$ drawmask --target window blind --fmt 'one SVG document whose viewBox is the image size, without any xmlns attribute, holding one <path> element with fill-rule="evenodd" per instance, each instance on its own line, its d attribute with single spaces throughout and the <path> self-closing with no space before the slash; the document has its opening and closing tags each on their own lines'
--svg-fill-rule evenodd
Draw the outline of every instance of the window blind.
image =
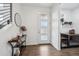
<svg viewBox="0 0 79 59">
<path fill-rule="evenodd" d="M 11 21 L 12 23 L 12 4 L 10 3 L 0 3 L 0 30 L 2 28 L 8 24 L 10 24 Z"/>
</svg>

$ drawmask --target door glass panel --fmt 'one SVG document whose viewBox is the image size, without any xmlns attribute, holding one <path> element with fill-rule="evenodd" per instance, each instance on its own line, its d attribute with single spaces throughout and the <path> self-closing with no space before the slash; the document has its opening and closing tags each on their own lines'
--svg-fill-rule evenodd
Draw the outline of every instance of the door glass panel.
<svg viewBox="0 0 79 59">
<path fill-rule="evenodd" d="M 47 35 L 42 35 L 41 38 L 41 40 L 47 40 L 48 36 L 47 38 Z"/>
<path fill-rule="evenodd" d="M 47 31 L 48 33 L 47 29 L 48 31 L 48 19 L 47 15 L 43 15 L 41 18 L 40 30 L 41 36 L 41 40 L 47 40 L 48 38 Z"/>
<path fill-rule="evenodd" d="M 47 20 L 41 20 L 41 27 L 43 28 L 47 28 L 48 27 L 48 23 Z"/>
</svg>

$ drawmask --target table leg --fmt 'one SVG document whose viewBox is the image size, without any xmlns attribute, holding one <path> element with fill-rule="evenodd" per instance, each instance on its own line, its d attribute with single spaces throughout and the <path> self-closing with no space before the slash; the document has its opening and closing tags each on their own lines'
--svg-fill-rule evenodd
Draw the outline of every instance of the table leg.
<svg viewBox="0 0 79 59">
<path fill-rule="evenodd" d="M 14 49 L 12 44 L 10 43 L 12 51 L 12 56 L 14 56 Z"/>
<path fill-rule="evenodd" d="M 68 48 L 70 45 L 70 36 L 68 36 L 67 45 Z"/>
<path fill-rule="evenodd" d="M 12 46 L 12 56 L 14 56 L 14 48 Z"/>
<path fill-rule="evenodd" d="M 25 48 L 26 46 L 26 34 L 25 36 Z"/>
</svg>

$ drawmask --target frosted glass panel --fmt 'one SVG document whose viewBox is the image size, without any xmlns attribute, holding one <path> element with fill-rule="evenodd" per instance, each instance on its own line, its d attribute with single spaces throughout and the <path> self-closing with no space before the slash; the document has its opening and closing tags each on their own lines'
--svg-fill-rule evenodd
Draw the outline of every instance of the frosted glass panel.
<svg viewBox="0 0 79 59">
<path fill-rule="evenodd" d="M 48 25 L 48 21 L 46 20 L 42 20 L 41 23 L 41 27 L 47 27 Z"/>
<path fill-rule="evenodd" d="M 42 17 L 41 15 L 40 24 L 40 28 L 41 40 L 48 40 L 47 30 L 48 28 L 48 19 L 47 15 L 43 15 Z"/>
<path fill-rule="evenodd" d="M 47 35 L 42 35 L 41 38 L 41 40 L 47 40 Z"/>
<path fill-rule="evenodd" d="M 44 28 L 42 29 L 41 30 L 41 34 L 47 34 L 47 30 Z"/>
</svg>

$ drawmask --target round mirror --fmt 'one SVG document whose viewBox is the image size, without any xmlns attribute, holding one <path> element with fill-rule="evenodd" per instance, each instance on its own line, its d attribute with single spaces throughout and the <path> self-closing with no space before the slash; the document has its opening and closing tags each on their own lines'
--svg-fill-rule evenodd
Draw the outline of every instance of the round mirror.
<svg viewBox="0 0 79 59">
<path fill-rule="evenodd" d="M 17 27 L 21 27 L 22 22 L 21 17 L 19 13 L 15 13 L 14 17 L 14 21 Z"/>
</svg>

